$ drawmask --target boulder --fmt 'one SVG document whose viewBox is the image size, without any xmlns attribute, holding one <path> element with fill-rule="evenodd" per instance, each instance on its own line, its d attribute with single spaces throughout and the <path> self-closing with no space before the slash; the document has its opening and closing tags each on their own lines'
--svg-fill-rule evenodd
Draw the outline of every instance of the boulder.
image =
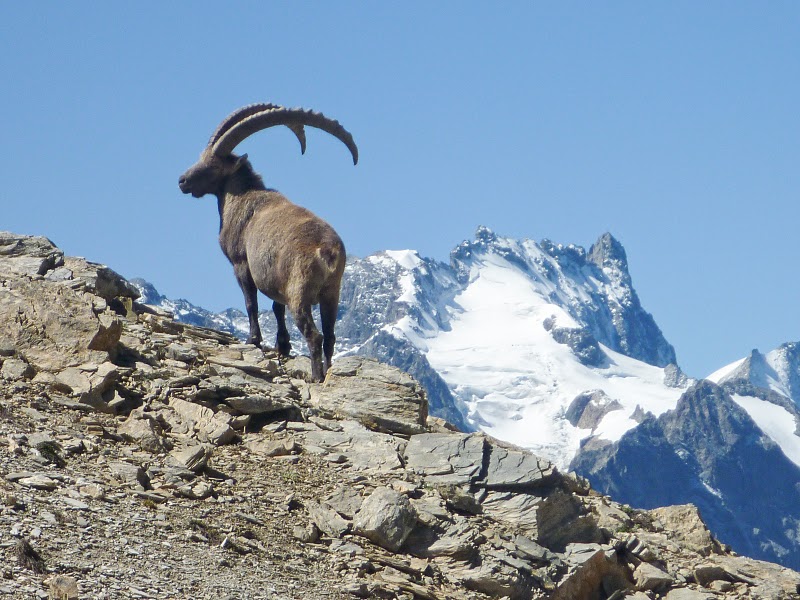
<svg viewBox="0 0 800 600">
<path fill-rule="evenodd" d="M 397 552 L 411 532 L 416 522 L 416 517 L 413 509 L 407 497 L 387 487 L 380 487 L 365 499 L 355 519 L 354 526 L 356 533 L 366 537 L 376 544 L 392 552 Z"/>
<path fill-rule="evenodd" d="M 670 536 L 678 540 L 688 548 L 704 556 L 720 552 L 720 545 L 713 537 L 703 521 L 696 506 L 689 504 L 685 505 L 677 505 L 658 508 L 648 511 L 658 526 L 670 531 Z"/>
<path fill-rule="evenodd" d="M 29 379 L 34 376 L 35 372 L 33 368 L 26 362 L 22 360 L 14 358 L 7 358 L 2 361 L 2 366 L 0 369 L 0 378 L 11 381 L 16 381 L 24 379 Z"/>
<path fill-rule="evenodd" d="M 642 591 L 654 591 L 666 588 L 673 582 L 672 577 L 667 573 L 661 569 L 650 563 L 642 562 L 636 568 L 634 572 L 634 577 L 637 588 Z"/>
<path fill-rule="evenodd" d="M 110 353 L 114 353 L 121 334 L 121 323 L 115 315 L 104 312 L 99 316 L 95 313 L 91 295 L 82 294 L 63 286 L 17 278 L 5 281 L 0 298 L 0 347 L 11 347 L 37 370 L 55 371 L 89 362 L 97 364 L 107 361 Z"/>
<path fill-rule="evenodd" d="M 118 432 L 123 438 L 136 444 L 146 451 L 156 454 L 164 452 L 169 448 L 164 437 L 160 426 L 155 419 L 138 416 L 132 414 L 118 427 Z"/>
<path fill-rule="evenodd" d="M 509 490 L 518 491 L 532 491 L 550 484 L 556 479 L 557 471 L 552 463 L 529 452 L 493 440 L 489 447 L 489 460 L 485 478 L 477 483 L 489 489 Z"/>
<path fill-rule="evenodd" d="M 425 429 L 428 406 L 424 391 L 409 375 L 393 367 L 359 356 L 352 356 L 336 360 L 329 370 L 324 384 L 310 386 L 310 401 L 319 411 L 336 416 L 352 418 L 375 430 L 409 434 L 422 433 Z"/>
</svg>

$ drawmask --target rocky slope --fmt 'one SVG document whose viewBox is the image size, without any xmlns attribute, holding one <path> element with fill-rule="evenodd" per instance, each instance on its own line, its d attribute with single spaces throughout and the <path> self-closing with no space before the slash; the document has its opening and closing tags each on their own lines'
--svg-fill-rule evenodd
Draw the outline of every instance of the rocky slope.
<svg viewBox="0 0 800 600">
<path fill-rule="evenodd" d="M 388 251 L 349 261 L 343 285 L 338 347 L 342 354 L 367 355 L 410 372 L 427 391 L 431 413 L 452 422 L 463 431 L 479 430 L 529 449 L 589 478 L 595 488 L 638 507 L 649 508 L 668 503 L 696 503 L 715 534 L 739 552 L 800 569 L 800 435 L 800 353 L 797 344 L 787 344 L 767 354 L 757 352 L 709 377 L 723 389 L 687 378 L 675 364 L 675 353 L 635 294 L 622 245 L 606 233 L 587 251 L 579 247 L 505 238 L 479 227 L 474 239 L 455 247 L 448 265 L 424 258 L 412 251 Z M 246 335 L 246 318 L 236 310 L 214 315 L 183 301 L 169 301 L 143 282 L 137 283 L 146 300 L 173 311 L 180 320 Z M 275 332 L 271 312 L 262 321 L 268 340 Z M 654 473 L 654 460 L 665 467 Z"/>
<path fill-rule="evenodd" d="M 563 473 L 545 459 L 482 434 L 453 432 L 444 421 L 428 417 L 426 397 L 417 383 L 401 371 L 362 357 L 338 359 L 324 384 L 306 384 L 306 359 L 282 361 L 223 333 L 177 322 L 157 309 L 137 303 L 133 288 L 108 268 L 65 256 L 47 240 L 0 233 L 0 547 L 3 563 L 0 596 L 15 598 L 498 598 L 615 599 L 797 598 L 800 574 L 778 566 L 734 555 L 711 536 L 693 506 L 674 506 L 647 511 L 633 510 L 593 491 L 584 479 Z"/>
</svg>

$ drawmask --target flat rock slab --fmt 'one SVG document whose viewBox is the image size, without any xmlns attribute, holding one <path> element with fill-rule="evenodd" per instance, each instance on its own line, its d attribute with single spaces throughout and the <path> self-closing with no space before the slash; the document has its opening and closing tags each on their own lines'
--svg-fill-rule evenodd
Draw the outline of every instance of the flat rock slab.
<svg viewBox="0 0 800 600">
<path fill-rule="evenodd" d="M 495 444 L 490 444 L 489 462 L 485 480 L 479 483 L 490 489 L 501 489 L 526 491 L 543 487 L 553 480 L 557 473 L 553 464 L 549 461 L 524 450 L 512 448 Z"/>
<path fill-rule="evenodd" d="M 406 448 L 405 456 L 407 469 L 426 477 L 431 484 L 445 484 L 468 485 L 474 483 L 481 475 L 485 449 L 485 438 L 478 434 L 431 433 L 412 436 Z"/>
<path fill-rule="evenodd" d="M 350 421 L 343 421 L 342 426 L 342 431 L 317 430 L 297 433 L 307 451 L 312 447 L 320 448 L 320 453 L 327 455 L 343 456 L 355 470 L 383 473 L 389 473 L 401 470 L 403 466 L 399 455 L 405 442 L 389 434 L 379 433 L 366 429 L 363 425 Z"/>
<path fill-rule="evenodd" d="M 286 390 L 285 386 L 279 386 L 272 384 L 264 384 L 270 385 L 275 388 L 275 396 L 267 395 L 232 396 L 225 399 L 225 403 L 232 408 L 244 414 L 251 415 L 255 415 L 266 414 L 283 410 L 288 408 L 293 404 L 286 400 Z"/>
<path fill-rule="evenodd" d="M 424 391 L 409 375 L 395 368 L 364 357 L 354 356 L 338 360 L 332 365 L 323 384 L 310 386 L 310 401 L 320 411 L 336 416 L 353 418 L 374 430 L 408 434 L 425 432 L 428 406 Z"/>
</svg>

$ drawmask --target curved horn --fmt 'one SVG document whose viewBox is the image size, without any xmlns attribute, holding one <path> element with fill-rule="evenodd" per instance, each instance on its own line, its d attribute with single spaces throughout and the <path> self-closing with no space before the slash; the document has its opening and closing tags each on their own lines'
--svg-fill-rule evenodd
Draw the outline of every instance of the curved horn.
<svg viewBox="0 0 800 600">
<path fill-rule="evenodd" d="M 217 142 L 220 137 L 241 121 L 260 112 L 275 109 L 284 108 L 279 105 L 268 103 L 254 103 L 241 108 L 233 112 L 224 119 L 217 128 L 209 139 L 208 146 L 211 146 Z M 302 125 L 287 125 L 297 137 L 301 147 L 301 153 L 304 154 L 306 149 L 306 139 L 304 130 Z"/>
<path fill-rule="evenodd" d="M 321 113 L 298 108 L 292 109 L 273 107 L 250 115 L 240 120 L 219 135 L 212 148 L 212 152 L 219 156 L 229 155 L 237 145 L 255 132 L 277 125 L 284 125 L 296 132 L 305 125 L 310 126 L 323 130 L 337 138 L 347 146 L 353 157 L 354 164 L 358 163 L 358 150 L 351 134 L 342 127 L 338 121 L 327 118 Z"/>
</svg>

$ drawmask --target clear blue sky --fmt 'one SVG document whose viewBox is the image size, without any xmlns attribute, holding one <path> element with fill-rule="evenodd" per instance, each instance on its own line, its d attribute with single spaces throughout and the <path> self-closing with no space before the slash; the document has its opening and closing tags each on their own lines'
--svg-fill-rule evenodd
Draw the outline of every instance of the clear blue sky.
<svg viewBox="0 0 800 600">
<path fill-rule="evenodd" d="M 214 199 L 182 196 L 176 179 L 197 157 L 215 125 L 233 109 L 257 100 L 313 108 L 341 121 L 355 136 L 362 158 L 354 168 L 344 147 L 330 135 L 311 131 L 305 157 L 288 131 L 263 132 L 240 145 L 268 183 L 333 223 L 352 254 L 362 256 L 383 249 L 417 248 L 422 255 L 447 260 L 449 250 L 483 224 L 504 235 L 588 246 L 604 231 L 611 231 L 627 249 L 636 290 L 673 345 L 686 372 L 699 377 L 758 348 L 764 351 L 800 337 L 799 219 L 800 215 L 800 4 L 793 2 L 546 3 L 544 2 L 166 2 L 121 3 L 7 2 L 0 4 L 0 110 L 5 147 L 0 164 L 0 229 L 48 236 L 67 252 L 105 263 L 128 277 L 145 276 L 169 297 L 183 297 L 213 310 L 244 304 L 216 240 L 218 221 Z"/>
</svg>

